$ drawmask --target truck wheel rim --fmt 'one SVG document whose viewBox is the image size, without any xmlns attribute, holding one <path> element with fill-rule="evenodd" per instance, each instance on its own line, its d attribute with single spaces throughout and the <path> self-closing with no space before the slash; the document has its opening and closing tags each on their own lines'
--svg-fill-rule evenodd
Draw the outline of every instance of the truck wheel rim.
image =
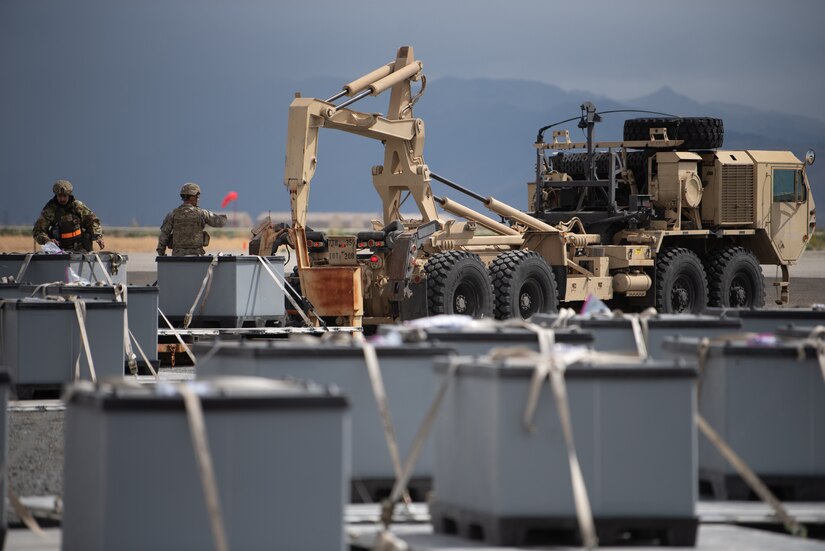
<svg viewBox="0 0 825 551">
<path fill-rule="evenodd" d="M 743 307 L 750 306 L 752 301 L 751 299 L 754 294 L 751 283 L 743 274 L 738 274 L 732 279 L 729 295 L 729 302 L 731 307 Z"/>
<path fill-rule="evenodd" d="M 519 312 L 522 319 L 527 319 L 540 310 L 541 306 L 544 302 L 544 297 L 541 287 L 537 281 L 530 279 L 523 284 L 519 292 L 518 301 Z"/>
<path fill-rule="evenodd" d="M 691 284 L 691 281 L 686 277 L 679 277 L 674 283 L 671 295 L 671 302 L 674 312 L 682 312 L 691 311 L 693 304 L 693 295 L 695 295 L 695 290 Z"/>
<path fill-rule="evenodd" d="M 454 313 L 475 316 L 479 308 L 480 298 L 474 287 L 470 284 L 463 283 L 459 285 L 456 290 L 453 300 L 453 309 Z"/>
</svg>

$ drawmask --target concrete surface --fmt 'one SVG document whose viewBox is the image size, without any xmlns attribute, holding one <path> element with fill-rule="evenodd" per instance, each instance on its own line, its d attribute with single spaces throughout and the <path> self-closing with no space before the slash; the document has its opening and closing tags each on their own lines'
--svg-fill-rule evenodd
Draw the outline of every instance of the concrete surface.
<svg viewBox="0 0 825 551">
<path fill-rule="evenodd" d="M 63 471 L 63 427 L 65 407 L 61 400 L 35 400 L 33 401 L 11 401 L 8 408 L 9 422 L 9 433 L 8 452 L 9 456 L 8 475 L 9 486 L 20 496 L 62 495 Z"/>
<path fill-rule="evenodd" d="M 790 306 L 806 307 L 816 303 L 825 303 L 825 251 L 806 251 L 798 263 L 790 267 L 791 278 L 790 297 Z M 136 285 L 152 285 L 157 279 L 155 257 L 155 253 L 130 253 L 127 266 L 128 272 L 128 283 Z M 773 266 L 763 266 L 763 273 L 766 279 L 766 306 L 775 306 L 776 290 L 773 283 L 777 275 L 777 268 Z M 295 265 L 293 253 L 285 266 L 285 273 L 290 273 Z M 233 254 L 243 254 L 239 251 L 228 251 Z"/>
<path fill-rule="evenodd" d="M 789 535 L 730 525 L 701 523 L 699 527 L 696 548 L 686 548 L 647 546 L 629 546 L 620 548 L 627 551 L 643 551 L 688 549 L 698 551 L 773 551 L 777 550 L 794 551 L 825 551 L 825 542 L 816 540 L 795 538 Z M 517 548 L 494 548 L 479 542 L 446 535 L 434 534 L 430 523 L 417 522 L 408 524 L 394 524 L 392 531 L 410 546 L 408 551 L 517 551 Z M 5 549 L 9 551 L 59 551 L 62 531 L 58 528 L 45 528 L 45 537 L 40 537 L 24 528 L 15 528 L 8 531 Z M 345 516 L 348 520 L 346 531 L 350 536 L 351 550 L 371 549 L 379 526 L 373 522 L 364 522 L 353 518 L 353 509 L 358 505 L 348 505 Z M 580 547 L 554 547 L 530 547 L 530 549 L 551 549 L 562 551 L 581 549 Z"/>
</svg>

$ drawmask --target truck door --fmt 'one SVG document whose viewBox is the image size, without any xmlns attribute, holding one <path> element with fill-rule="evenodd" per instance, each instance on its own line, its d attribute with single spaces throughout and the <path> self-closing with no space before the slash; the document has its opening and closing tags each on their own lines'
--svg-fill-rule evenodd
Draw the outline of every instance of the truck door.
<svg viewBox="0 0 825 551">
<path fill-rule="evenodd" d="M 772 180 L 771 235 L 782 260 L 796 260 L 804 249 L 808 239 L 807 235 L 809 230 L 809 222 L 810 210 L 808 206 L 809 195 L 807 186 L 801 166 L 774 166 L 771 168 Z"/>
</svg>

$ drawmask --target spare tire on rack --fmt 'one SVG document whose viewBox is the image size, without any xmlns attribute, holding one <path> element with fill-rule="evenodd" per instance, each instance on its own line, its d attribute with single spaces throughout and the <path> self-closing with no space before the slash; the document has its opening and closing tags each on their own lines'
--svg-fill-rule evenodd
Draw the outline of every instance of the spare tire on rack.
<svg viewBox="0 0 825 551">
<path fill-rule="evenodd" d="M 650 128 L 666 128 L 669 140 L 684 140 L 684 143 L 676 148 L 680 150 L 703 149 L 712 149 L 721 147 L 723 143 L 724 131 L 722 119 L 705 117 L 687 117 L 683 118 L 647 118 L 627 119 L 624 124 L 624 141 L 646 141 L 650 139 Z"/>
<path fill-rule="evenodd" d="M 565 153 L 553 157 L 553 169 L 565 173 L 575 180 L 583 180 L 588 178 L 587 153 Z M 654 152 L 636 151 L 628 151 L 626 161 L 628 169 L 633 172 L 637 184 L 641 188 L 645 186 L 647 178 L 647 158 Z M 610 155 L 606 152 L 600 151 L 594 153 L 597 176 L 602 179 L 609 179 Z"/>
</svg>

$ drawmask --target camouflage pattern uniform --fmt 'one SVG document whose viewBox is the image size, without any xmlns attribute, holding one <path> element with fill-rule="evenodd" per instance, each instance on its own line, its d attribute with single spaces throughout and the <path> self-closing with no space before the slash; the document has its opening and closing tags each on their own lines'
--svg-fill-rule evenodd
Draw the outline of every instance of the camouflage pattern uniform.
<svg viewBox="0 0 825 551">
<path fill-rule="evenodd" d="M 157 250 L 158 256 L 164 256 L 167 248 L 171 247 L 173 256 L 194 255 L 205 255 L 203 246 L 209 242 L 204 243 L 204 226 L 223 227 L 226 223 L 226 216 L 217 214 L 188 203 L 184 203 L 166 215 L 160 230 Z M 181 197 L 185 197 L 183 191 L 194 184 L 186 184 L 182 190 Z"/>
<path fill-rule="evenodd" d="M 81 252 L 92 252 L 93 241 L 102 240 L 103 234 L 99 219 L 86 205 L 69 194 L 68 202 L 64 205 L 60 205 L 55 196 L 46 204 L 34 225 L 32 234 L 37 243 L 43 245 L 53 238 L 57 240 L 62 250 Z M 67 186 L 60 191 L 71 191 L 71 183 L 61 180 L 55 184 L 55 190 L 62 186 Z"/>
</svg>

